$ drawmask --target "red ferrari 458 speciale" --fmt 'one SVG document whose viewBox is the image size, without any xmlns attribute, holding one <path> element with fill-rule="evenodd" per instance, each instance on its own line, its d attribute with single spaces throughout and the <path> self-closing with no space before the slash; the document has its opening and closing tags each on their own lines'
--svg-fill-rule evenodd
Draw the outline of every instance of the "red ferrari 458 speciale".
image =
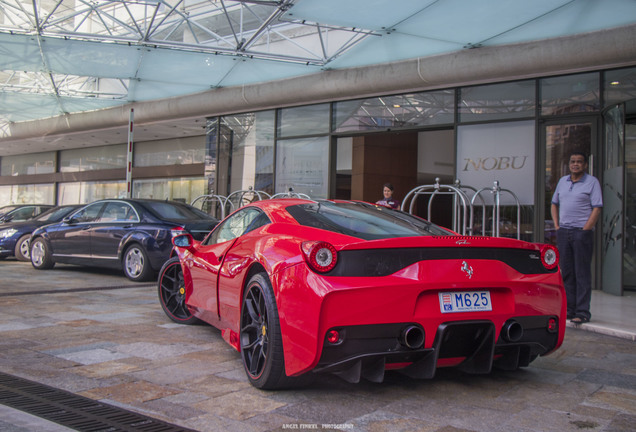
<svg viewBox="0 0 636 432">
<path fill-rule="evenodd" d="M 561 346 L 565 330 L 566 300 L 558 265 L 558 253 L 554 247 L 506 238 L 463 236 L 404 212 L 362 202 L 284 198 L 254 202 L 229 215 L 200 243 L 187 234 L 173 238 L 176 256 L 165 263 L 159 275 L 158 288 L 161 304 L 168 317 L 178 323 L 190 324 L 200 320 L 221 329 L 223 338 L 241 353 L 247 377 L 253 386 L 267 390 L 291 386 L 316 373 L 333 373 L 352 383 L 364 378 L 376 382 L 382 381 L 386 370 L 398 370 L 413 378 L 432 378 L 439 367 L 456 367 L 469 373 L 488 373 L 494 367 L 510 370 L 529 365 L 537 356 L 548 354 Z"/>
</svg>

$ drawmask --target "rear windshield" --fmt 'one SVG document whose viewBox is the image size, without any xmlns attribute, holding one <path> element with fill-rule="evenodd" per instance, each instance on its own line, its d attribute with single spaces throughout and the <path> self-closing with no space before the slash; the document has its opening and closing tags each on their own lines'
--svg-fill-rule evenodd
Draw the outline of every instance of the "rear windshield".
<svg viewBox="0 0 636 432">
<path fill-rule="evenodd" d="M 206 220 L 216 220 L 215 218 L 202 211 L 190 206 L 177 204 L 168 202 L 156 201 L 146 201 L 142 204 L 148 207 L 158 215 L 161 219 L 176 220 L 195 220 L 199 219 Z"/>
<path fill-rule="evenodd" d="M 454 235 L 453 233 L 441 227 L 427 221 L 404 212 L 366 203 L 320 201 L 315 203 L 305 204 L 287 207 L 288 211 L 296 221 L 302 225 L 331 231 L 367 240 L 383 239 L 400 237 L 429 236 L 433 235 L 437 236 Z"/>
<path fill-rule="evenodd" d="M 5 214 L 19 207 L 20 206 L 15 205 L 13 206 L 7 206 L 0 208 L 0 216 Z"/>
<path fill-rule="evenodd" d="M 47 211 L 39 215 L 35 219 L 42 222 L 49 221 L 59 221 L 72 212 L 78 208 L 76 207 L 60 207 L 58 208 L 54 208 Z"/>
</svg>

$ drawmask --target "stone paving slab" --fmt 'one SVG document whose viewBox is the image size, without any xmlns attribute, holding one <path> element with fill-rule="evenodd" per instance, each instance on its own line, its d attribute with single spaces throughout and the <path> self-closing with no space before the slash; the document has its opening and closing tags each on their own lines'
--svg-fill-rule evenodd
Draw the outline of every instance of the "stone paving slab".
<svg viewBox="0 0 636 432">
<path fill-rule="evenodd" d="M 46 293 L 2 296 L 0 303 L 0 371 L 80 394 L 195 430 L 208 431 L 350 430 L 355 431 L 510 432 L 548 431 L 633 432 L 636 428 L 636 342 L 568 327 L 563 347 L 552 355 L 537 359 L 527 368 L 513 372 L 495 371 L 488 375 L 469 375 L 450 369 L 440 370 L 433 380 L 413 380 L 395 372 L 388 372 L 384 383 L 349 384 L 333 376 L 323 376 L 304 388 L 284 391 L 263 391 L 253 388 L 246 379 L 239 354 L 224 342 L 219 331 L 206 325 L 184 326 L 171 323 L 161 310 L 154 286 L 132 284 L 123 277 L 85 270 L 55 286 L 52 279 Z M 24 263 L 0 262 L 0 281 L 7 272 L 22 272 L 23 290 L 37 290 L 30 278 L 31 270 Z M 0 282 L 0 295 L 13 292 L 16 287 Z M 70 292 L 68 288 L 99 287 L 96 291 Z"/>
</svg>

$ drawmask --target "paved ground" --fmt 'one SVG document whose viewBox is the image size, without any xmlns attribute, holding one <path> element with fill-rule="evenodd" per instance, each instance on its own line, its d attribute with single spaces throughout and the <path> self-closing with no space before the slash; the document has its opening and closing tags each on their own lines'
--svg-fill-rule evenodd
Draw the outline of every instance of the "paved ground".
<svg viewBox="0 0 636 432">
<path fill-rule="evenodd" d="M 0 263 L 0 372 L 15 375 L 102 401 L 188 428 L 203 431 L 262 431 L 304 429 L 368 431 L 482 432 L 571 431 L 633 432 L 636 428 L 636 342 L 574 328 L 567 328 L 564 346 L 553 355 L 538 359 L 528 368 L 515 372 L 495 372 L 486 376 L 470 376 L 451 370 L 441 370 L 433 380 L 415 381 L 396 373 L 389 373 L 383 384 L 362 383 L 354 386 L 334 377 L 325 377 L 306 388 L 289 391 L 266 392 L 252 388 L 245 378 L 239 355 L 222 340 L 219 331 L 207 326 L 183 326 L 174 324 L 165 317 L 158 303 L 154 284 L 134 284 L 120 275 L 105 271 L 59 266 L 49 271 L 36 271 L 27 263 L 4 261 Z M 36 430 L 6 410 L 0 409 L 0 430 L 22 431 Z"/>
</svg>

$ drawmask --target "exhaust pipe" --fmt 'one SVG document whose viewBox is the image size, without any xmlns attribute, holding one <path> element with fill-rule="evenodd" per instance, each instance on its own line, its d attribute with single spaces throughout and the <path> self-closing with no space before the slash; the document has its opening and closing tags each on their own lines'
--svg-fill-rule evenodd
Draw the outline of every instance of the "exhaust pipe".
<svg viewBox="0 0 636 432">
<path fill-rule="evenodd" d="M 518 342 L 523 336 L 523 327 L 517 322 L 513 320 L 510 320 L 503 325 L 502 329 L 501 334 L 505 341 L 510 342 Z"/>
<path fill-rule="evenodd" d="M 404 328 L 401 332 L 400 339 L 400 343 L 405 346 L 411 349 L 417 349 L 421 348 L 424 344 L 425 338 L 425 334 L 422 328 L 414 325 L 411 325 Z"/>
</svg>

